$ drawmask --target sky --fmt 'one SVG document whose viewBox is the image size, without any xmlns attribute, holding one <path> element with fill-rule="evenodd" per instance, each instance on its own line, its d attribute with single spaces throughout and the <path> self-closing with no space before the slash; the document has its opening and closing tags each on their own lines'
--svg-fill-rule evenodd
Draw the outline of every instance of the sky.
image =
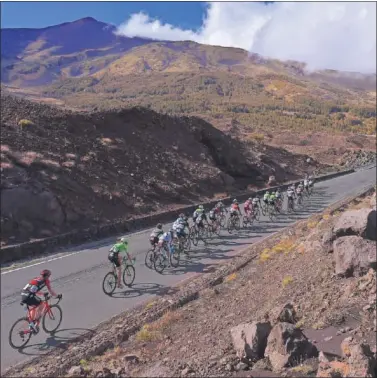
<svg viewBox="0 0 377 378">
<path fill-rule="evenodd" d="M 303 61 L 308 64 L 307 69 L 332 69 L 370 73 L 376 73 L 376 4 L 359 2 L 216 2 L 211 3 L 189 2 L 67 2 L 63 3 L 45 2 L 15 2 L 2 4 L 2 27 L 42 27 L 90 16 L 117 26 L 119 34 L 130 37 L 136 36 L 175 41 L 190 40 L 206 44 L 240 48 L 269 57 L 278 59 Z"/>
</svg>

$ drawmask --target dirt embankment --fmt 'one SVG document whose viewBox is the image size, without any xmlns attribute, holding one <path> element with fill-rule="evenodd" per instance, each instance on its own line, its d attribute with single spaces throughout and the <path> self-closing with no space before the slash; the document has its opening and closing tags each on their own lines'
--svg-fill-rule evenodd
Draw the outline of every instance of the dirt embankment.
<svg viewBox="0 0 377 378">
<path fill-rule="evenodd" d="M 172 377 L 222 376 L 245 377 L 376 377 L 376 217 L 376 196 L 357 199 L 339 211 L 322 213 L 300 222 L 290 230 L 251 250 L 259 252 L 249 263 L 210 287 L 201 291 L 197 299 L 174 311 L 169 311 L 159 319 L 146 325 L 131 337 L 122 340 L 123 320 L 116 319 L 111 326 L 113 332 L 112 345 L 119 344 L 114 348 L 103 348 L 92 339 L 88 342 L 92 351 L 86 359 L 77 360 L 77 353 L 85 354 L 86 344 L 69 347 L 48 357 L 41 363 L 29 365 L 22 370 L 13 370 L 11 375 L 34 376 L 47 376 L 57 371 L 56 363 L 58 359 L 69 377 Z M 151 312 L 163 299 L 147 304 L 146 310 Z M 128 315 L 123 323 L 133 323 Z"/>
<path fill-rule="evenodd" d="M 1 96 L 1 213 L 2 245 L 45 237 L 95 224 L 102 224 L 118 218 L 130 218 L 136 215 L 152 213 L 171 208 L 175 206 L 193 203 L 265 184 L 270 175 L 274 175 L 278 182 L 301 177 L 308 168 L 305 155 L 293 154 L 283 149 L 242 142 L 225 134 L 200 118 L 188 117 L 170 117 L 142 108 L 92 113 L 78 113 L 9 96 Z M 314 162 L 311 167 L 316 169 L 325 167 Z"/>
</svg>

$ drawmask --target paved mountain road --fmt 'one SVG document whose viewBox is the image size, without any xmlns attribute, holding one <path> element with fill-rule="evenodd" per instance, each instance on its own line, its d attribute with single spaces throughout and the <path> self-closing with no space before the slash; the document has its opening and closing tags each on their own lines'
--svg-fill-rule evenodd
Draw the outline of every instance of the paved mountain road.
<svg viewBox="0 0 377 378">
<path fill-rule="evenodd" d="M 219 239 L 211 241 L 206 249 L 201 243 L 191 254 L 191 258 L 182 261 L 182 266 L 175 269 L 169 269 L 160 275 L 144 266 L 144 256 L 149 247 L 148 237 L 151 230 L 146 230 L 129 235 L 131 253 L 136 257 L 136 276 L 133 288 L 117 290 L 111 298 L 102 293 L 102 279 L 109 269 L 107 258 L 109 248 L 114 238 L 86 244 L 43 259 L 14 266 L 7 270 L 1 269 L 1 371 L 32 356 L 40 355 L 55 347 L 62 341 L 67 341 L 85 332 L 99 323 L 154 296 L 162 295 L 170 288 L 179 282 L 197 273 L 205 271 L 212 266 L 230 258 L 249 245 L 310 214 L 320 211 L 329 205 L 345 197 L 356 193 L 361 189 L 376 182 L 376 169 L 364 169 L 348 175 L 317 183 L 314 194 L 301 212 L 290 216 L 282 215 L 273 223 L 263 217 L 250 230 L 243 230 L 231 235 L 224 231 Z M 23 310 L 20 304 L 20 290 L 30 279 L 39 274 L 42 268 L 52 269 L 52 284 L 55 291 L 63 294 L 62 306 L 63 312 L 63 319 L 60 330 L 52 337 L 42 331 L 31 339 L 30 344 L 21 351 L 11 349 L 8 343 L 8 333 L 15 320 L 23 315 Z"/>
</svg>

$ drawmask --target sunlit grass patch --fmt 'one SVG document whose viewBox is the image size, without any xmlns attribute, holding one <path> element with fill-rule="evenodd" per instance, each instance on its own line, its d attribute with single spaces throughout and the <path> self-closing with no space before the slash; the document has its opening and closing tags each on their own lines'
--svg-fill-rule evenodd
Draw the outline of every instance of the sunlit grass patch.
<svg viewBox="0 0 377 378">
<path fill-rule="evenodd" d="M 259 257 L 259 262 L 261 262 L 262 263 L 267 261 L 271 259 L 270 253 L 271 253 L 269 249 L 265 248 L 261 253 Z"/>
<path fill-rule="evenodd" d="M 230 282 L 234 280 L 235 278 L 236 280 L 237 274 L 235 273 L 233 273 L 231 274 L 226 277 L 224 281 L 226 282 Z"/>
<path fill-rule="evenodd" d="M 293 282 L 293 278 L 290 276 L 286 276 L 282 281 L 282 285 L 284 288 Z"/>
</svg>

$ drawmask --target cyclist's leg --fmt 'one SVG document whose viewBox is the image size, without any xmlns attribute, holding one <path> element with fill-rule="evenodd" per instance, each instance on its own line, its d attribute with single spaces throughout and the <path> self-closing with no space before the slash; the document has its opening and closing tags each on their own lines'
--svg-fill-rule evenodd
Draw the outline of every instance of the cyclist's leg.
<svg viewBox="0 0 377 378">
<path fill-rule="evenodd" d="M 117 262 L 115 264 L 117 268 L 117 284 L 118 288 L 123 288 L 123 285 L 121 283 L 121 278 L 122 268 L 121 270 L 122 262 L 122 258 L 119 253 L 116 259 L 117 260 L 113 259 Z"/>
</svg>

